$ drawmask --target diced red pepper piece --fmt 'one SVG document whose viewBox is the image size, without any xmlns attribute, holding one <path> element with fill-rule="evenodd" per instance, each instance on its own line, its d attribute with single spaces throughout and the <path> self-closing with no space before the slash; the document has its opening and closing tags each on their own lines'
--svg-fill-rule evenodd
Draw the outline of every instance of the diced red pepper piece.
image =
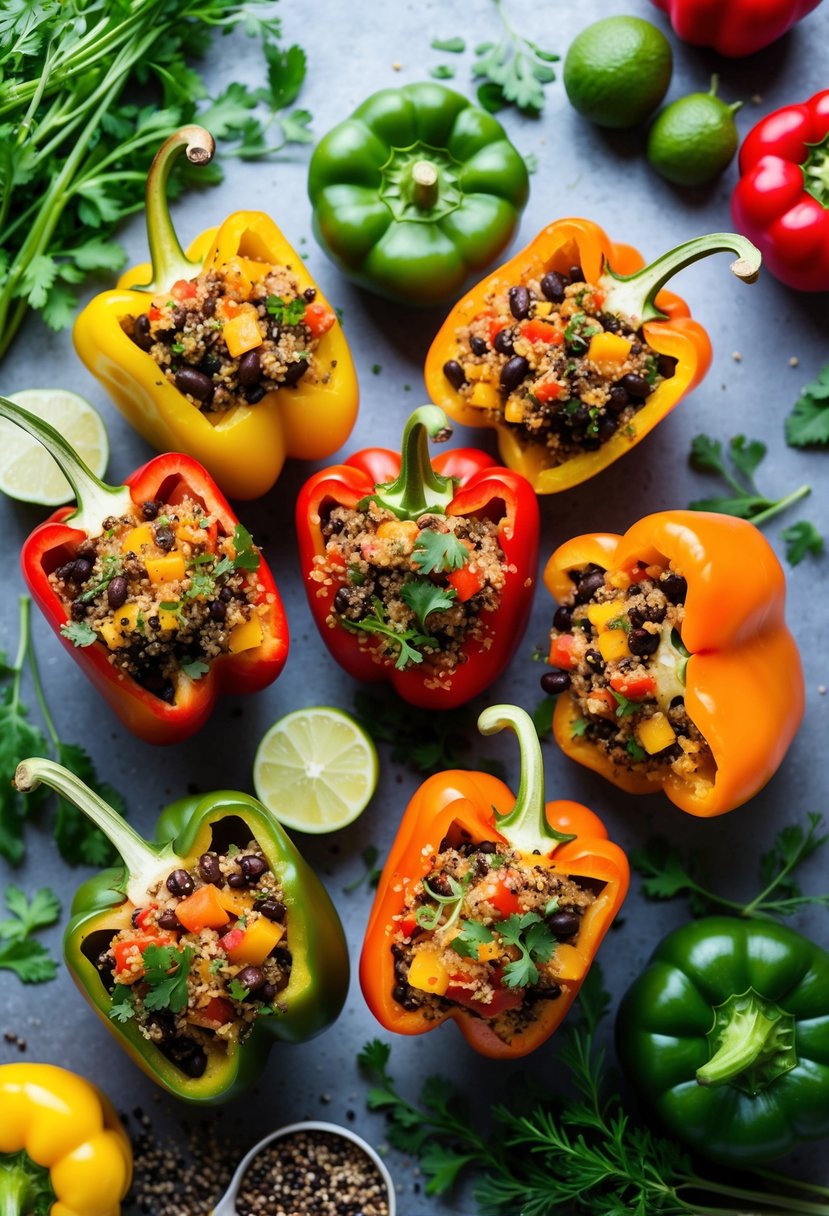
<svg viewBox="0 0 829 1216">
<path fill-rule="evenodd" d="M 606 688 L 590 692 L 589 697 L 591 703 L 599 702 L 601 704 L 596 708 L 591 704 L 591 711 L 602 717 L 615 718 L 618 707 L 618 703 L 612 692 Z"/>
<path fill-rule="evenodd" d="M 561 345 L 564 341 L 564 335 L 558 328 L 551 324 L 542 320 L 530 320 L 520 325 L 520 332 L 525 339 L 533 343 L 539 342 L 551 345 Z"/>
<path fill-rule="evenodd" d="M 160 319 L 162 315 L 161 310 L 153 304 L 149 310 L 147 315 L 150 321 L 156 321 Z"/>
<path fill-rule="evenodd" d="M 551 639 L 548 662 L 552 666 L 564 670 L 572 670 L 577 666 L 578 660 L 575 654 L 576 639 L 574 634 L 559 634 Z"/>
<path fill-rule="evenodd" d="M 634 677 L 625 672 L 618 671 L 612 674 L 609 681 L 612 688 L 628 699 L 634 701 L 643 700 L 653 695 L 656 691 L 656 681 L 652 675 L 647 674 Z"/>
<path fill-rule="evenodd" d="M 446 580 L 455 591 L 457 600 L 462 603 L 473 597 L 484 586 L 484 578 L 481 572 L 472 568 L 468 563 L 462 567 L 451 572 Z"/>
<path fill-rule="evenodd" d="M 235 1016 L 235 1010 L 232 1002 L 222 996 L 217 996 L 212 998 L 204 1008 L 203 1013 L 205 1018 L 219 1025 L 223 1025 L 234 1020 Z"/>
<path fill-rule="evenodd" d="M 517 895 L 506 884 L 503 879 L 498 878 L 487 884 L 486 891 L 486 899 L 500 914 L 503 919 L 520 912 L 521 906 Z"/>
<path fill-rule="evenodd" d="M 197 294 L 197 288 L 194 282 L 182 279 L 175 282 L 172 287 L 170 293 L 174 299 L 181 301 L 195 298 Z"/>
<path fill-rule="evenodd" d="M 495 318 L 490 321 L 488 335 L 490 345 L 493 345 L 495 339 L 498 333 L 508 327 L 508 322 Z"/>
<path fill-rule="evenodd" d="M 406 937 L 410 937 L 414 934 L 418 927 L 414 914 L 406 914 L 400 922 L 400 930 Z"/>
<path fill-rule="evenodd" d="M 220 938 L 218 944 L 221 949 L 226 953 L 239 947 L 244 939 L 245 933 L 244 927 L 235 927 Z"/>
<path fill-rule="evenodd" d="M 319 303 L 307 304 L 303 320 L 313 338 L 319 338 L 334 326 L 336 317 L 333 311 L 324 305 Z"/>
<path fill-rule="evenodd" d="M 532 396 L 539 402 L 543 403 L 552 400 L 558 399 L 564 391 L 561 385 L 554 381 L 545 381 L 535 387 L 532 391 Z"/>
<path fill-rule="evenodd" d="M 511 989 L 504 987 L 497 987 L 490 1002 L 485 1002 L 475 999 L 472 995 L 472 989 L 451 982 L 444 995 L 448 999 L 460 1004 L 485 1018 L 493 1018 L 506 1011 L 520 1007 L 523 1002 L 523 992 L 519 989 Z"/>
<path fill-rule="evenodd" d="M 149 932 L 154 932 L 155 924 L 151 919 L 152 914 L 159 906 L 152 902 L 148 907 L 142 909 L 134 914 L 134 923 L 136 927 Z"/>
<path fill-rule="evenodd" d="M 119 983 L 131 983 L 140 978 L 144 971 L 135 972 L 130 969 L 130 960 L 133 952 L 136 947 L 142 956 L 147 948 L 152 945 L 157 946 L 171 944 L 171 936 L 167 933 L 158 933 L 116 942 L 112 948 L 115 961 L 114 976 Z"/>
</svg>

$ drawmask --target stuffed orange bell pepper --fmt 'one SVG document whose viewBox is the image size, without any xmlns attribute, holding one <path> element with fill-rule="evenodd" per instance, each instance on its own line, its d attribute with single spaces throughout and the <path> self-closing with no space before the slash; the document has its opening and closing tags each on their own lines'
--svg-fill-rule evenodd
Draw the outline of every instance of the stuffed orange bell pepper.
<svg viewBox="0 0 829 1216">
<path fill-rule="evenodd" d="M 209 163 L 215 147 L 212 138 L 204 129 L 189 125 L 165 141 L 152 164 L 147 183 L 146 215 L 152 266 L 141 265 L 121 275 L 117 289 L 100 294 L 78 315 L 73 334 L 77 352 L 91 372 L 103 383 L 130 424 L 159 451 L 182 451 L 200 460 L 230 498 L 251 499 L 263 495 L 275 482 L 287 456 L 314 461 L 338 449 L 353 429 L 359 395 L 351 355 L 336 316 L 311 279 L 301 259 L 266 213 L 237 211 L 218 228 L 203 232 L 183 254 L 167 209 L 166 185 L 172 165 L 184 149 L 193 164 Z"/>
<path fill-rule="evenodd" d="M 804 687 L 800 656 L 784 620 L 785 575 L 768 542 L 753 524 L 728 515 L 680 510 L 650 515 L 622 535 L 596 534 L 577 537 L 558 548 L 548 561 L 543 579 L 560 606 L 555 613 L 548 661 L 554 670 L 541 677 L 546 692 L 559 695 L 553 718 L 554 735 L 564 753 L 632 794 L 662 791 L 682 810 L 704 818 L 734 810 L 762 789 L 779 767 L 803 717 Z"/>
<path fill-rule="evenodd" d="M 680 298 L 662 289 L 667 280 L 688 264 L 721 250 L 738 253 L 730 269 L 741 279 L 752 282 L 759 272 L 760 254 L 745 238 L 725 232 L 691 239 L 644 268 L 642 256 L 628 245 L 614 244 L 600 227 L 585 219 L 563 219 L 550 225 L 526 248 L 475 287 L 452 310 L 433 343 L 426 360 L 425 377 L 430 398 L 462 425 L 495 427 L 503 463 L 526 476 L 540 495 L 565 490 L 595 475 L 631 449 L 703 379 L 711 359 L 710 339 Z"/>
<path fill-rule="evenodd" d="M 132 1177 L 132 1155 L 130 1143 L 111 1104 L 95 1086 L 69 1071 L 47 1064 L 21 1063 L 0 1066 L 0 1211 L 5 1216 L 26 1216 L 30 1213 L 48 1213 L 52 1216 L 118 1216 Z"/>
<path fill-rule="evenodd" d="M 518 735 L 522 768 L 517 798 L 501 781 L 483 772 L 449 771 L 431 776 L 412 797 L 383 871 L 367 929 L 360 966 L 361 987 L 371 1011 L 386 1029 L 403 1034 L 421 1034 L 452 1018 L 472 1047 L 490 1058 L 514 1059 L 533 1051 L 555 1031 L 572 1004 L 602 940 L 626 896 L 629 878 L 628 860 L 593 812 L 571 800 L 545 803 L 542 754 L 530 716 L 515 706 L 488 707 L 479 717 L 479 730 L 488 735 L 507 727 Z"/>
</svg>

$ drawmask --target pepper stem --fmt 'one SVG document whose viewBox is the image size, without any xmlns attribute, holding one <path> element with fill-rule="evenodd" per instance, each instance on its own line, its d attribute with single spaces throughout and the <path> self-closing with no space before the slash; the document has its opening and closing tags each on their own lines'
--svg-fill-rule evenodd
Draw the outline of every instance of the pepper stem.
<svg viewBox="0 0 829 1216">
<path fill-rule="evenodd" d="M 436 204 L 439 193 L 439 175 L 436 166 L 428 160 L 418 160 L 411 168 L 411 182 L 412 186 L 411 197 L 414 204 L 421 210 L 429 210 Z"/>
<path fill-rule="evenodd" d="M 121 515 L 130 511 L 133 506 L 129 488 L 125 486 L 113 487 L 101 481 L 87 466 L 60 432 L 43 419 L 0 395 L 0 416 L 17 425 L 42 445 L 53 458 L 72 487 L 78 507 L 67 519 L 92 538 L 101 534 L 103 520 L 110 515 Z"/>
<path fill-rule="evenodd" d="M 48 1170 L 34 1163 L 24 1150 L 8 1156 L 0 1155 L 0 1216 L 25 1216 L 36 1209 L 36 1205 L 48 1204 L 49 1212 L 55 1199 Z M 44 1206 L 37 1206 L 37 1211 L 48 1209 Z"/>
<path fill-rule="evenodd" d="M 30 793 L 43 783 L 65 798 L 100 829 L 120 855 L 126 868 L 129 888 L 135 879 L 138 897 L 130 896 L 139 905 L 146 897 L 147 891 L 154 879 L 165 877 L 175 856 L 170 848 L 160 851 L 144 839 L 106 802 L 68 769 L 46 758 L 31 757 L 18 764 L 13 783 L 18 792 Z"/>
<path fill-rule="evenodd" d="M 648 321 L 664 319 L 665 315 L 655 304 L 655 297 L 668 280 L 688 265 L 717 252 L 735 252 L 738 258 L 729 266 L 732 273 L 746 283 L 756 282 L 762 262 L 760 251 L 747 239 L 735 233 L 714 233 L 694 238 L 669 251 L 649 265 L 628 276 L 617 275 L 607 264 L 599 281 L 605 294 L 604 311 L 623 317 L 635 328 Z"/>
<path fill-rule="evenodd" d="M 152 262 L 152 279 L 149 284 L 133 285 L 131 290 L 153 293 L 168 290 L 178 279 L 191 279 L 198 273 L 199 265 L 189 260 L 182 249 L 170 216 L 167 189 L 170 172 L 183 150 L 191 164 L 201 166 L 210 163 L 215 151 L 215 143 L 210 133 L 200 126 L 192 124 L 181 128 L 164 142 L 156 154 L 149 171 L 146 188 L 146 217 L 148 240 Z"/>
<path fill-rule="evenodd" d="M 506 728 L 512 729 L 518 738 L 521 760 L 520 784 L 513 809 L 505 815 L 497 815 L 497 828 L 517 850 L 528 853 L 538 850 L 549 855 L 557 845 L 572 840 L 575 836 L 557 832 L 548 822 L 546 812 L 543 761 L 539 737 L 530 716 L 520 707 L 508 705 L 497 705 L 486 708 L 479 716 L 477 725 L 480 732 L 485 735 L 497 733 Z"/>
<path fill-rule="evenodd" d="M 444 441 L 452 434 L 445 412 L 433 405 L 426 405 L 414 410 L 404 429 L 401 448 L 401 472 L 393 482 L 376 485 L 376 493 L 369 497 L 402 519 L 413 520 L 428 512 L 444 514 L 455 493 L 454 479 L 439 475 L 432 466 L 428 449 L 429 437 L 438 443 Z"/>
<path fill-rule="evenodd" d="M 696 1080 L 702 1086 L 716 1086 L 730 1083 L 753 1096 L 765 1088 L 775 1079 L 798 1065 L 794 1041 L 794 1018 L 789 1014 L 750 989 L 745 993 L 732 996 L 715 1010 L 715 1024 L 708 1036 L 712 1054 L 707 1063 L 696 1071 Z"/>
</svg>

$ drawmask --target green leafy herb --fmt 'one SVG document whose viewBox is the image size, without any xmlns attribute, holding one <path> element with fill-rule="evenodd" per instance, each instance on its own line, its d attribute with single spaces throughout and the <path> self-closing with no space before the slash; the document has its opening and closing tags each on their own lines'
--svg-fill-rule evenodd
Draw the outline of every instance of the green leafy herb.
<svg viewBox="0 0 829 1216">
<path fill-rule="evenodd" d="M 460 569 L 469 561 L 470 553 L 467 547 L 451 532 L 442 533 L 425 527 L 420 533 L 412 551 L 412 561 L 424 573 L 442 572 Z"/>
<path fill-rule="evenodd" d="M 174 947 L 150 945 L 143 950 L 144 975 L 142 980 L 149 988 L 143 998 L 144 1008 L 148 1010 L 168 1009 L 175 1014 L 185 1009 L 188 998 L 188 980 L 193 950 L 188 945 L 179 950 Z"/>
<path fill-rule="evenodd" d="M 33 934 L 56 923 L 60 916 L 61 908 L 59 901 L 50 888 L 40 888 L 29 902 L 20 887 L 9 884 L 4 893 L 5 904 L 12 917 L 0 922 L 0 969 L 13 971 L 23 983 L 42 983 L 54 979 L 57 973 L 57 965 L 43 945 L 31 939 Z"/>
<path fill-rule="evenodd" d="M 71 641 L 76 648 L 85 648 L 98 641 L 98 633 L 85 621 L 70 621 L 61 626 L 61 635 Z"/>
<path fill-rule="evenodd" d="M 379 855 L 379 851 L 375 845 L 368 845 L 361 852 L 360 856 L 365 868 L 364 873 L 342 888 L 345 893 L 349 894 L 357 890 L 364 882 L 371 888 L 376 888 L 382 872 L 381 868 L 376 866 Z"/>
<path fill-rule="evenodd" d="M 690 456 L 691 466 L 698 471 L 719 476 L 732 493 L 722 496 L 696 500 L 689 504 L 690 509 L 720 512 L 749 520 L 759 527 L 810 493 L 810 487 L 806 485 L 775 501 L 760 494 L 754 480 L 754 473 L 766 455 L 766 446 L 758 440 L 748 440 L 742 435 L 733 436 L 729 442 L 727 456 L 723 450 L 722 443 L 703 433 L 693 438 Z M 806 528 L 817 537 L 817 533 L 810 524 L 804 524 Z"/>
<path fill-rule="evenodd" d="M 799 521 L 781 530 L 781 537 L 786 545 L 786 558 L 792 566 L 797 565 L 809 554 L 815 557 L 819 557 L 825 552 L 825 540 L 812 523 L 805 521 Z"/>
<path fill-rule="evenodd" d="M 732 914 L 748 918 L 775 918 L 793 915 L 808 906 L 829 907 L 829 894 L 804 895 L 794 876 L 796 870 L 827 843 L 829 833 L 820 834 L 823 819 L 818 813 L 810 813 L 808 827 L 789 825 L 779 831 L 770 850 L 760 858 L 759 872 L 761 891 L 746 904 L 720 895 L 696 877 L 693 866 L 684 862 L 677 851 L 662 838 L 655 838 L 631 854 L 631 861 L 635 869 L 644 876 L 642 886 L 644 894 L 649 898 L 662 900 L 685 894 L 689 898 L 695 915 L 704 915 L 715 909 L 725 909 Z"/>
<path fill-rule="evenodd" d="M 576 338 L 587 339 L 600 331 L 601 327 L 595 323 L 593 319 L 582 312 L 577 312 L 572 317 L 565 330 L 565 342 L 570 343 Z"/>
<path fill-rule="evenodd" d="M 634 737 L 630 737 L 626 742 L 625 747 L 626 752 L 634 762 L 640 762 L 646 760 L 646 752 L 637 741 Z"/>
<path fill-rule="evenodd" d="M 455 75 L 455 69 L 449 65 L 445 64 L 440 64 L 431 68 L 429 72 L 430 76 L 435 79 L 440 80 L 452 79 Z"/>
<path fill-rule="evenodd" d="M 613 689 L 609 689 L 617 703 L 617 707 L 615 713 L 616 717 L 623 718 L 634 715 L 640 708 L 640 703 L 629 699 L 621 693 Z"/>
<path fill-rule="evenodd" d="M 300 324 L 305 316 L 306 304 L 305 300 L 300 297 L 296 297 L 290 300 L 286 300 L 276 295 L 269 295 L 266 301 L 266 309 L 270 316 L 281 326 L 295 326 Z"/>
<path fill-rule="evenodd" d="M 559 59 L 558 55 L 543 49 L 534 42 L 518 33 L 506 16 L 501 0 L 494 0 L 503 28 L 501 39 L 497 43 L 485 42 L 475 47 L 476 58 L 473 68 L 473 75 L 486 81 L 478 90 L 477 96 L 482 107 L 490 112 L 496 112 L 511 103 L 524 113 L 536 117 L 541 113 L 544 103 L 544 86 L 555 79 L 555 72 L 550 65 Z"/>
<path fill-rule="evenodd" d="M 400 596 L 412 611 L 424 633 L 428 633 L 427 619 L 432 613 L 444 611 L 451 608 L 457 594 L 453 588 L 445 589 L 436 586 L 428 580 L 413 579 L 406 582 L 400 590 Z"/>
<path fill-rule="evenodd" d="M 240 1003 L 245 1001 L 250 994 L 250 989 L 241 984 L 237 978 L 233 978 L 227 986 L 228 993 L 232 1000 Z"/>
<path fill-rule="evenodd" d="M 450 895 L 444 895 L 434 890 L 427 879 L 423 879 L 423 887 L 430 899 L 434 901 L 433 906 L 424 905 L 417 908 L 415 912 L 415 920 L 419 927 L 432 931 L 439 926 L 443 929 L 450 927 L 457 921 L 467 889 L 471 880 L 471 874 L 467 874 L 460 881 L 450 876 L 445 877 L 450 890 Z"/>
<path fill-rule="evenodd" d="M 536 912 L 514 914 L 497 924 L 497 932 L 504 942 L 515 947 L 520 951 L 521 957 L 511 962 L 504 968 L 503 983 L 510 988 L 527 988 L 538 982 L 539 974 L 536 963 L 547 963 L 554 953 L 557 943 L 551 929 Z"/>
<path fill-rule="evenodd" d="M 557 700 L 557 695 L 547 695 L 541 699 L 530 715 L 539 738 L 543 740 L 549 736 L 552 720 L 552 716 Z"/>
<path fill-rule="evenodd" d="M 628 634 L 631 629 L 631 623 L 629 617 L 626 615 L 621 615 L 614 618 L 608 622 L 608 629 L 613 630 L 621 630 Z"/>
<path fill-rule="evenodd" d="M 110 1005 L 107 1016 L 112 1020 L 123 1024 L 135 1016 L 135 994 L 133 988 L 129 985 L 116 984 L 111 994 Z"/>
<path fill-rule="evenodd" d="M 118 854 L 106 836 L 64 797 L 57 795 L 54 833 L 59 852 L 65 861 L 72 865 L 82 864 L 102 868 L 115 863 Z M 78 777 L 122 816 L 126 814 L 126 804 L 120 792 L 106 782 L 100 781 L 92 759 L 80 745 L 64 742 L 58 737 L 50 716 L 46 723 L 58 761 Z"/>
<path fill-rule="evenodd" d="M 194 681 L 198 680 L 208 673 L 210 669 L 209 664 L 199 659 L 183 659 L 180 665 L 183 672 L 188 678 Z"/>
<path fill-rule="evenodd" d="M 251 533 L 241 523 L 237 523 L 234 528 L 233 536 L 234 558 L 223 557 L 216 565 L 213 572 L 214 579 L 220 577 L 230 572 L 239 570 L 254 571 L 258 569 L 261 561 L 260 553 L 253 540 Z"/>
<path fill-rule="evenodd" d="M 572 721 L 570 728 L 571 734 L 571 738 L 578 738 L 584 736 L 588 725 L 588 719 L 581 717 Z"/>
<path fill-rule="evenodd" d="M 466 48 L 465 40 L 459 36 L 456 36 L 445 39 L 435 38 L 431 41 L 431 48 L 442 52 L 459 54 L 464 52 Z"/>
<path fill-rule="evenodd" d="M 476 959 L 478 958 L 479 946 L 489 944 L 495 940 L 495 934 L 487 927 L 479 922 L 463 920 L 460 923 L 460 931 L 449 943 L 450 948 L 459 955 Z"/>
<path fill-rule="evenodd" d="M 789 445 L 799 447 L 829 444 L 829 362 L 822 368 L 813 382 L 805 387 L 786 420 L 785 427 L 786 440 Z"/>
<path fill-rule="evenodd" d="M 76 598 L 78 603 L 88 603 L 96 599 L 102 592 L 106 591 L 113 579 L 123 571 L 123 559 L 118 555 L 105 555 L 102 560 L 102 569 L 100 579 Z"/>
<path fill-rule="evenodd" d="M 379 597 L 372 597 L 372 613 L 358 621 L 352 621 L 344 617 L 339 618 L 341 626 L 350 632 L 363 632 L 384 638 L 389 648 L 398 650 L 395 667 L 402 670 L 408 662 L 419 664 L 423 661 L 423 655 L 416 647 L 423 645 L 427 645 L 432 641 L 431 636 L 412 629 L 406 630 L 398 630 L 385 619 L 383 604 Z"/>
</svg>

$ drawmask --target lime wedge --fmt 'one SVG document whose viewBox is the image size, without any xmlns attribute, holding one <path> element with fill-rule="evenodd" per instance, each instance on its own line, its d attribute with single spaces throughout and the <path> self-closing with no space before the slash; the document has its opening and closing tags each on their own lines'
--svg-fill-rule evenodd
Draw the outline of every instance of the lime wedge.
<svg viewBox="0 0 829 1216">
<path fill-rule="evenodd" d="M 4 419 L 0 419 L 0 491 L 19 501 L 52 507 L 74 501 L 74 493 L 55 461 L 39 443 L 18 426 Z M 92 405 L 80 396 L 66 389 L 27 389 L 8 396 L 9 400 L 48 422 L 62 434 L 97 477 L 103 476 L 109 457 L 109 444 L 104 422 Z"/>
<path fill-rule="evenodd" d="M 328 707 L 310 707 L 292 712 L 279 720 L 267 731 L 259 745 L 254 762 L 253 781 L 257 796 L 284 826 L 307 833 L 320 834 L 339 829 L 354 821 L 363 811 L 373 795 L 378 780 L 378 763 L 376 749 L 371 739 L 352 717 L 340 710 Z"/>
</svg>

